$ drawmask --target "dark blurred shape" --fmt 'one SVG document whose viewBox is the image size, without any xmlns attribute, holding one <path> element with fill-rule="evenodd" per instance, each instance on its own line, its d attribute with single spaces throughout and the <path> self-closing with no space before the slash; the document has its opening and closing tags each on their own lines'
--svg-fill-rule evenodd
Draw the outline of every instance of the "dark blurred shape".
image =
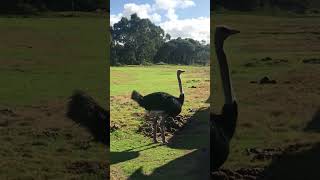
<svg viewBox="0 0 320 180">
<path fill-rule="evenodd" d="M 307 59 L 303 59 L 303 63 L 308 64 L 320 64 L 320 58 L 311 58 Z"/>
<path fill-rule="evenodd" d="M 42 12 L 53 11 L 87 11 L 106 10 L 110 13 L 110 6 L 109 1 L 101 0 L 65 0 L 61 1 L 51 0 L 3 0 L 5 1 L 1 1 L 0 12 L 0 14 L 37 14 Z"/>
<path fill-rule="evenodd" d="M 312 119 L 307 125 L 304 129 L 305 131 L 314 132 L 320 132 L 320 107 L 315 113 L 312 118 Z"/>
<path fill-rule="evenodd" d="M 259 82 L 259 84 L 275 84 L 278 83 L 274 80 L 271 80 L 271 79 L 265 76 L 265 77 L 262 78 Z"/>
<path fill-rule="evenodd" d="M 109 135 L 109 130 L 110 112 L 101 107 L 95 100 L 84 92 L 79 90 L 76 90 L 71 97 L 68 105 L 67 116 L 74 121 L 87 129 L 94 137 L 98 141 L 104 144 L 108 145 L 110 144 Z"/>
<path fill-rule="evenodd" d="M 250 11 L 262 9 L 267 9 L 271 11 L 273 9 L 279 9 L 285 11 L 289 11 L 297 13 L 305 13 L 309 7 L 317 6 L 318 5 L 314 2 L 316 1 L 306 0 L 214 0 L 216 1 L 211 1 L 210 9 L 211 11 L 215 11 L 221 9 L 233 10 L 242 11 Z"/>
</svg>

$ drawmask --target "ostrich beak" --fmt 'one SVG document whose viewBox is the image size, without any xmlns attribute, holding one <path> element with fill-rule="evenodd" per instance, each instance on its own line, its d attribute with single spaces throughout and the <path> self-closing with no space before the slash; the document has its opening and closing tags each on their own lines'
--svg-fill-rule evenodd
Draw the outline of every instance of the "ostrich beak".
<svg viewBox="0 0 320 180">
<path fill-rule="evenodd" d="M 231 35 L 240 33 L 240 31 L 239 30 L 231 29 L 230 32 Z"/>
</svg>

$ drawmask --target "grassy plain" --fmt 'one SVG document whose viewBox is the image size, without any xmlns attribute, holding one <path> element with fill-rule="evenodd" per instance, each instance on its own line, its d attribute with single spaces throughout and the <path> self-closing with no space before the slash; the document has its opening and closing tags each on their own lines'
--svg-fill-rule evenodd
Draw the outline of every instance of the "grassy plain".
<svg viewBox="0 0 320 180">
<path fill-rule="evenodd" d="M 320 111 L 320 40 L 320 17 L 295 16 L 285 17 L 227 14 L 211 14 L 212 32 L 215 25 L 226 25 L 241 31 L 241 33 L 231 37 L 226 41 L 225 48 L 231 68 L 231 74 L 235 92 L 239 105 L 239 118 L 237 130 L 231 146 L 230 157 L 223 167 L 235 170 L 240 168 L 267 167 L 273 172 L 275 179 L 318 179 L 319 175 L 315 167 L 319 158 L 319 149 L 320 137 L 319 133 Z M 305 144 L 305 148 L 286 154 L 284 159 L 278 160 L 270 158 L 256 160 L 246 152 L 251 148 L 260 149 L 269 149 L 285 148 L 297 144 Z M 212 47 L 212 60 L 213 64 L 211 77 L 212 101 L 212 109 L 218 114 L 223 104 L 222 93 L 214 49 Z M 258 81 L 266 76 L 276 81 L 276 84 L 265 84 L 254 83 L 250 81 Z M 304 59 L 317 58 L 318 64 L 303 63 Z"/>
<path fill-rule="evenodd" d="M 26 18 L 16 17 L 0 17 L 0 98 L 0 160 L 0 179 L 101 179 L 107 176 L 106 147 L 92 140 L 91 135 L 84 129 L 75 124 L 65 117 L 67 99 L 75 89 L 82 89 L 92 96 L 103 106 L 107 107 L 107 65 L 106 61 L 107 53 L 106 46 L 107 38 L 106 33 L 107 29 L 105 17 L 95 17 L 62 18 L 54 17 L 47 18 L 39 17 Z"/>
<path fill-rule="evenodd" d="M 138 66 L 116 67 L 111 67 L 111 125 L 116 125 L 119 129 L 111 133 L 111 144 L 110 148 L 111 152 L 110 156 L 111 160 L 111 179 L 175 179 L 179 178 L 186 179 L 202 179 L 208 176 L 208 155 L 209 151 L 208 147 L 209 135 L 208 123 L 209 121 L 209 104 L 206 102 L 209 96 L 209 67 L 193 66 L 169 66 L 157 65 L 155 66 Z M 138 106 L 130 97 L 132 90 L 136 90 L 145 95 L 149 93 L 160 91 L 167 92 L 175 96 L 179 96 L 179 90 L 176 75 L 176 70 L 180 68 L 187 71 L 181 76 L 186 98 L 181 115 L 190 119 L 187 125 L 169 140 L 169 145 L 153 144 L 152 139 L 136 132 L 144 120 L 144 109 Z"/>
</svg>

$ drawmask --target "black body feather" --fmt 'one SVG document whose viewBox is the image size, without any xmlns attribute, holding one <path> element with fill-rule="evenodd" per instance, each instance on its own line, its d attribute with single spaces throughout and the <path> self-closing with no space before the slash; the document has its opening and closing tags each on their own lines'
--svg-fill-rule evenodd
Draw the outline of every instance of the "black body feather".
<svg viewBox="0 0 320 180">
<path fill-rule="evenodd" d="M 132 99 L 136 101 L 139 105 L 149 111 L 163 111 L 170 116 L 174 117 L 180 114 L 184 100 L 184 94 L 181 94 L 178 98 L 164 92 L 157 92 L 149 94 L 145 96 L 143 96 L 136 91 L 132 91 Z"/>
<path fill-rule="evenodd" d="M 210 165 L 211 171 L 214 171 L 218 169 L 226 160 L 228 156 L 229 152 L 229 144 L 235 132 L 238 113 L 237 102 L 236 104 L 235 100 L 233 104 L 226 104 L 223 106 L 222 113 L 218 115 L 214 114 L 211 114 L 210 137 L 210 144 L 211 154 L 210 159 L 211 164 Z"/>
</svg>

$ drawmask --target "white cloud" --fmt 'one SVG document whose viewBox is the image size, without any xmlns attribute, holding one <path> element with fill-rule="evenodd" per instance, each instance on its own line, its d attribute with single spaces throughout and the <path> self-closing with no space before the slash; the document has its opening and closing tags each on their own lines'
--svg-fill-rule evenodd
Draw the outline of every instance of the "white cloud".
<svg viewBox="0 0 320 180">
<path fill-rule="evenodd" d="M 153 10 L 149 4 L 144 4 L 138 5 L 133 3 L 129 3 L 124 5 L 123 16 L 127 17 L 129 18 L 133 13 L 137 13 L 137 15 L 141 18 L 147 18 L 154 22 L 160 22 L 161 20 L 161 16 L 159 14 L 155 13 L 153 13 Z"/>
<path fill-rule="evenodd" d="M 164 29 L 166 33 L 170 34 L 172 38 L 176 38 L 180 37 L 185 38 L 191 38 L 199 41 L 204 40 L 208 43 L 210 42 L 210 18 L 208 17 L 197 17 L 199 18 L 184 19 L 170 20 L 159 24 Z"/>
<path fill-rule="evenodd" d="M 156 9 L 163 10 L 167 11 L 166 16 L 167 18 L 171 20 L 175 20 L 178 19 L 178 15 L 175 12 L 176 9 L 182 9 L 190 7 L 195 6 L 195 4 L 193 1 L 189 0 L 155 0 L 155 4 L 153 4 L 153 9 Z"/>
<path fill-rule="evenodd" d="M 112 15 L 111 13 L 110 18 L 110 25 L 113 26 L 113 25 L 121 20 L 121 17 L 123 17 L 122 13 L 117 14 L 119 15 Z"/>
<path fill-rule="evenodd" d="M 123 12 L 116 15 L 112 14 L 110 16 L 110 24 L 112 25 L 121 20 L 121 17 L 125 17 L 130 18 L 131 15 L 135 13 L 141 18 L 147 18 L 151 20 L 153 22 L 158 23 L 156 22 L 161 22 L 161 15 L 155 12 L 149 4 L 144 4 L 138 5 L 133 3 L 129 3 L 124 5 L 124 9 Z"/>
<path fill-rule="evenodd" d="M 186 8 L 191 7 L 197 5 L 193 2 L 195 1 L 187 0 L 182 1 L 184 2 L 180 2 L 180 3 L 181 8 Z"/>
<path fill-rule="evenodd" d="M 155 0 L 155 5 L 154 3 L 155 8 L 157 8 L 167 10 L 171 9 L 182 8 L 182 9 L 190 7 L 195 6 L 195 5 L 194 1 L 190 0 Z"/>
<path fill-rule="evenodd" d="M 157 13 L 153 13 L 151 16 L 151 20 L 155 22 L 161 22 L 161 15 L 160 15 Z"/>
<path fill-rule="evenodd" d="M 140 4 L 140 5 L 132 3 L 125 4 L 123 12 L 116 15 L 110 15 L 110 21 L 111 25 L 119 21 L 121 17 L 125 17 L 129 18 L 131 14 L 136 13 L 141 18 L 149 18 L 153 22 L 159 25 L 164 29 L 166 33 L 170 34 L 172 38 L 178 38 L 178 37 L 195 39 L 200 41 L 205 40 L 208 44 L 210 41 L 210 17 L 201 17 L 186 19 L 180 19 L 176 13 L 176 9 L 183 9 L 195 6 L 196 4 L 191 0 L 154 0 L 154 2 L 152 5 L 148 4 Z M 169 19 L 162 22 L 162 18 L 159 12 L 165 12 L 165 16 Z"/>
<path fill-rule="evenodd" d="M 174 9 L 169 9 L 167 12 L 166 17 L 171 20 L 177 20 L 178 18 L 178 16 L 176 14 Z"/>
</svg>

